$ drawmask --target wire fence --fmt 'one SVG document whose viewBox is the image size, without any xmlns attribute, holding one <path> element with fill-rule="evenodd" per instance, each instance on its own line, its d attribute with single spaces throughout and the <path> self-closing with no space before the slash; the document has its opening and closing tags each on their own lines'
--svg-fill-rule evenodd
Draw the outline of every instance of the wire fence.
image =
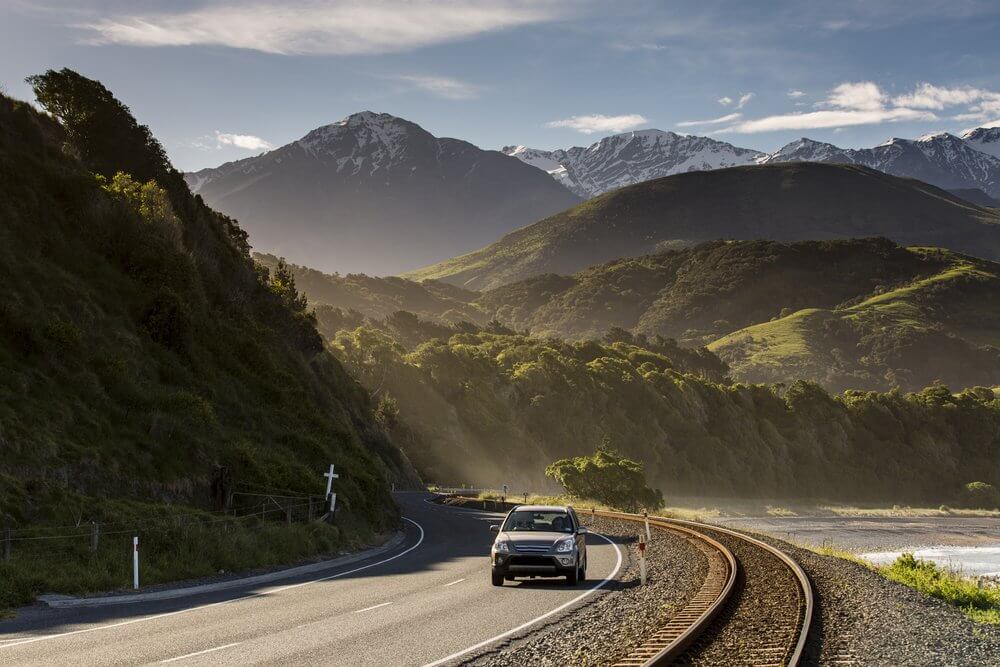
<svg viewBox="0 0 1000 667">
<path fill-rule="evenodd" d="M 81 519 L 75 523 L 0 528 L 0 565 L 25 571 L 44 570 L 48 582 L 61 571 L 89 571 L 100 573 L 101 581 L 131 581 L 133 538 L 138 537 L 141 551 L 156 554 L 155 562 L 196 560 L 198 548 L 214 548 L 219 551 L 240 549 L 256 533 L 278 530 L 283 526 L 329 520 L 328 502 L 323 496 L 302 494 L 278 489 L 257 489 L 231 492 L 224 510 L 182 511 L 166 506 L 153 514 L 128 520 L 106 521 Z"/>
</svg>

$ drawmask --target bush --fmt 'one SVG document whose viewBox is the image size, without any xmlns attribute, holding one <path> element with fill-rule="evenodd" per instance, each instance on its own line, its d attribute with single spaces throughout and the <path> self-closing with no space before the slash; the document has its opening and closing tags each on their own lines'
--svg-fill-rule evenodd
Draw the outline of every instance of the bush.
<svg viewBox="0 0 1000 667">
<path fill-rule="evenodd" d="M 979 481 L 975 481 L 965 485 L 962 496 L 962 503 L 964 507 L 975 509 L 992 509 L 1000 507 L 1000 491 L 994 485 Z"/>
<path fill-rule="evenodd" d="M 546 475 L 560 483 L 571 496 L 583 499 L 591 499 L 614 508 L 635 513 L 640 507 L 656 510 L 664 504 L 661 492 L 645 486 L 644 464 L 626 458 L 610 449 L 606 440 L 593 455 L 556 461 L 546 468 Z"/>
<path fill-rule="evenodd" d="M 192 325 L 191 316 L 185 304 L 176 293 L 166 288 L 161 288 L 152 298 L 143 311 L 141 318 L 141 324 L 144 331 L 155 341 L 177 352 L 184 352 L 188 347 Z"/>
</svg>

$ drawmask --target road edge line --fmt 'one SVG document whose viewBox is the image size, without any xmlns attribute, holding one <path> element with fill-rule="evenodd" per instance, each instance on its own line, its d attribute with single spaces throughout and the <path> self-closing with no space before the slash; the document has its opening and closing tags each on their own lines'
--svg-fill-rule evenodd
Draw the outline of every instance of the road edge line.
<svg viewBox="0 0 1000 667">
<path fill-rule="evenodd" d="M 423 665 L 423 667 L 437 667 L 479 649 L 511 636 L 544 620 L 557 613 L 570 607 L 599 590 L 615 578 L 620 571 L 623 561 L 622 551 L 617 544 L 605 535 L 597 533 L 590 533 L 603 539 L 614 547 L 617 555 L 617 561 L 613 570 L 608 576 L 594 586 L 588 589 L 580 595 L 547 612 L 512 629 L 447 656 Z"/>
</svg>

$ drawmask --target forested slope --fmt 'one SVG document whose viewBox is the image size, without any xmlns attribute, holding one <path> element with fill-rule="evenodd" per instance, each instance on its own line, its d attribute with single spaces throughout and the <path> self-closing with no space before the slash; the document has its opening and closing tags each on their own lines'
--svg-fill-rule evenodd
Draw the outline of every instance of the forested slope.
<svg viewBox="0 0 1000 667">
<path fill-rule="evenodd" d="M 313 320 L 289 275 L 272 274 L 253 265 L 246 236 L 235 221 L 214 212 L 190 194 L 180 174 L 169 165 L 159 144 L 102 85 L 64 69 L 31 80 L 41 101 L 62 123 L 21 102 L 0 96 L 0 500 L 0 522 L 16 527 L 66 521 L 71 517 L 87 520 L 139 519 L 167 503 L 213 509 L 213 482 L 229 489 L 279 489 L 287 493 L 322 493 L 322 470 L 334 461 L 341 472 L 342 534 L 352 540 L 395 525 L 397 512 L 389 494 L 389 477 L 403 483 L 414 481 L 412 469 L 373 418 L 369 396 L 324 349 Z"/>
</svg>

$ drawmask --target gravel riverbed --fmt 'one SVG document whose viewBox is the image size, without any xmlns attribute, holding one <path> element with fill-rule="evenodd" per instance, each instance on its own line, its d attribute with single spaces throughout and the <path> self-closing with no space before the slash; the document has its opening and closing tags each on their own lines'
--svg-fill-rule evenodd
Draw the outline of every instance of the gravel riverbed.
<svg viewBox="0 0 1000 667">
<path fill-rule="evenodd" d="M 654 529 L 647 553 L 648 585 L 640 587 L 636 542 L 641 525 L 637 523 L 586 516 L 581 512 L 581 518 L 590 530 L 607 536 L 615 541 L 623 552 L 623 566 L 617 578 L 570 610 L 541 627 L 534 627 L 525 633 L 468 660 L 465 664 L 516 667 L 528 665 L 605 665 L 613 663 L 641 644 L 683 606 L 699 589 L 707 574 L 707 560 L 699 550 L 674 533 Z"/>
</svg>

